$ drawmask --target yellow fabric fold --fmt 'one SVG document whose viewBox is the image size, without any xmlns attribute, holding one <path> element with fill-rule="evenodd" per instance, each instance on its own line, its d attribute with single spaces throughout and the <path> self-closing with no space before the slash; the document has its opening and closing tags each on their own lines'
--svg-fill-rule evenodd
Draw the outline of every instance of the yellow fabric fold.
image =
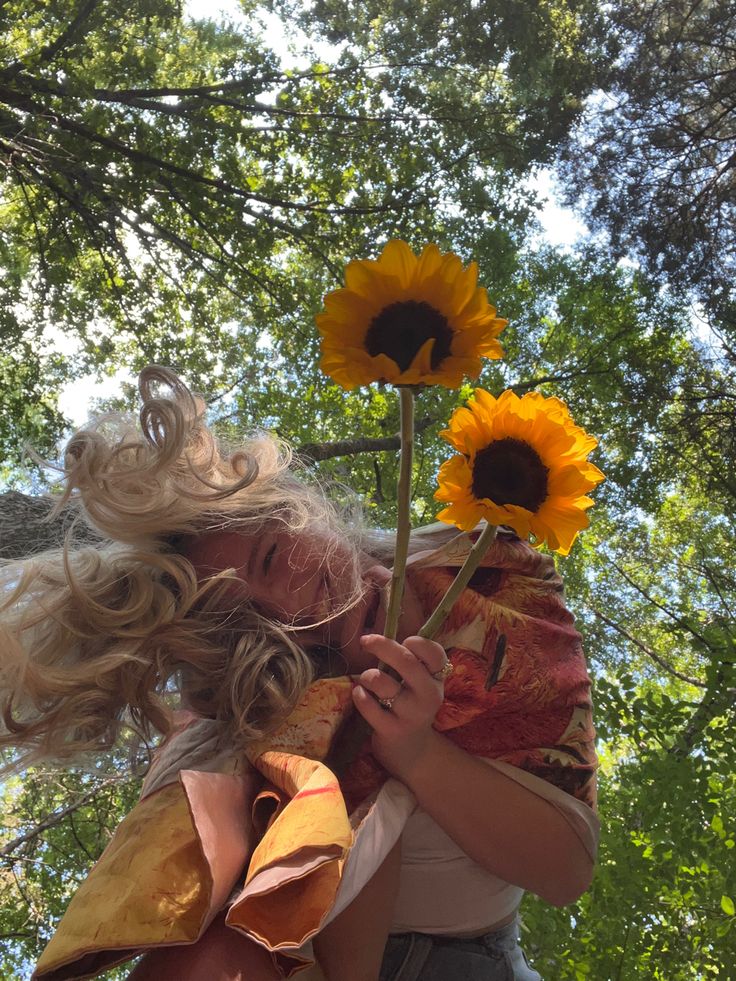
<svg viewBox="0 0 736 981">
<path fill-rule="evenodd" d="M 290 800 L 273 821 L 250 859 L 245 886 L 231 907 L 226 920 L 227 924 L 242 929 L 272 949 L 299 947 L 318 931 L 325 915 L 333 905 L 340 879 L 344 859 L 353 837 L 344 800 L 335 775 L 320 762 L 285 753 L 267 752 L 256 760 L 256 766 L 274 784 L 285 792 Z"/>
<path fill-rule="evenodd" d="M 192 822 L 184 788 L 179 783 L 168 786 L 139 803 L 123 821 L 99 861 L 73 897 L 60 927 L 44 951 L 33 976 L 35 981 L 88 976 L 103 968 L 131 957 L 150 944 L 192 942 L 201 933 L 209 906 L 212 881 L 209 868 L 196 837 L 192 832 Z M 74 971 L 73 962 L 81 960 L 82 975 Z"/>
<path fill-rule="evenodd" d="M 336 776 L 317 758 L 326 756 L 337 729 L 353 710 L 350 678 L 324 679 L 312 685 L 287 721 L 275 734 L 248 747 L 254 770 L 233 774 L 232 759 L 222 757 L 226 774 L 181 770 L 177 778 L 144 797 L 118 827 L 111 843 L 71 901 L 63 919 L 37 965 L 33 981 L 63 981 L 92 976 L 143 951 L 175 944 L 192 944 L 199 939 L 246 874 L 226 916 L 227 927 L 237 929 L 272 953 L 275 976 L 290 975 L 314 960 L 295 950 L 316 933 L 333 904 L 353 832 Z M 269 784 L 259 792 L 263 777 Z"/>
<path fill-rule="evenodd" d="M 352 684 L 348 678 L 324 679 L 312 685 L 283 727 L 265 740 L 249 745 L 248 757 L 285 803 L 278 803 L 270 790 L 260 795 L 275 807 L 266 830 L 251 856 L 243 890 L 235 897 L 226 918 L 227 925 L 239 929 L 269 949 L 280 953 L 279 963 L 283 970 L 296 970 L 305 960 L 295 950 L 316 934 L 335 900 L 346 856 L 354 838 L 345 803 L 336 777 L 322 761 L 327 755 L 336 732 L 353 709 L 351 696 Z"/>
</svg>

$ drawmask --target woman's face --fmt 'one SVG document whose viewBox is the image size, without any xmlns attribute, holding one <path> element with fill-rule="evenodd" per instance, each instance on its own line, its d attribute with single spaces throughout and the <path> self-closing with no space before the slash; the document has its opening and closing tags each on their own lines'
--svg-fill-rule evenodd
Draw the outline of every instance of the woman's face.
<svg viewBox="0 0 736 981">
<path fill-rule="evenodd" d="M 230 532 L 214 533 L 198 538 L 186 552 L 202 577 L 232 567 L 245 585 L 249 599 L 262 614 L 285 626 L 295 628 L 295 639 L 304 647 L 325 645 L 338 649 L 346 660 L 349 673 L 356 673 L 376 663 L 363 649 L 360 640 L 365 633 L 381 633 L 384 625 L 386 588 L 391 578 L 390 572 L 365 555 L 359 556 L 357 565 L 351 548 L 331 534 L 292 534 L 277 524 L 260 532 L 243 534 Z M 412 606 L 411 597 L 406 597 L 411 615 L 404 634 L 415 632 L 421 621 Z M 356 574 L 359 578 L 357 591 L 355 580 Z M 345 608 L 358 595 L 357 601 Z"/>
</svg>

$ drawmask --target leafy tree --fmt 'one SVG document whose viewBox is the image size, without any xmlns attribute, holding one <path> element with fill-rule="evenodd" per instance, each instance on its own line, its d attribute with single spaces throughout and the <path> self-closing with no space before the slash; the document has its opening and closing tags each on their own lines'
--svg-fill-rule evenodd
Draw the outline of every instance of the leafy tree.
<svg viewBox="0 0 736 981">
<path fill-rule="evenodd" d="M 600 520 L 565 564 L 565 575 L 595 669 L 596 715 L 602 764 L 600 805 L 605 824 L 594 887 L 572 911 L 549 911 L 534 899 L 525 906 L 531 946 L 543 976 L 578 980 L 586 977 L 692 979 L 729 973 L 734 957 L 734 796 L 733 697 L 736 668 L 732 645 L 733 617 L 732 534 L 719 509 L 688 478 L 673 481 L 662 507 L 621 522 Z"/>
<path fill-rule="evenodd" d="M 73 336 L 82 353 L 64 366 L 67 375 L 159 361 L 179 366 L 210 392 L 232 384 L 236 365 L 257 357 L 256 342 L 267 329 L 276 348 L 295 324 L 305 329 L 304 270 L 314 277 L 313 297 L 336 282 L 345 255 L 373 252 L 376 244 L 398 233 L 421 242 L 443 237 L 445 220 L 461 208 L 474 225 L 495 225 L 499 249 L 508 249 L 522 238 L 530 209 L 514 191 L 514 172 L 543 157 L 574 116 L 574 107 L 545 114 L 543 97 L 524 74 L 509 99 L 500 69 L 490 73 L 480 50 L 467 60 L 461 50 L 417 74 L 402 57 L 381 65 L 370 52 L 346 53 L 332 66 L 316 61 L 304 71 L 284 70 L 258 30 L 256 0 L 244 0 L 239 25 L 187 20 L 173 0 L 137 0 L 123 7 L 112 0 L 8 0 L 0 12 L 0 155 L 6 164 L 0 188 L 3 230 L 0 274 L 10 285 L 3 297 L 2 320 L 17 364 L 25 347 L 49 346 L 51 328 Z M 557 58 L 575 83 L 575 107 L 590 81 L 584 46 L 570 44 Z M 507 30 L 508 40 L 537 65 L 543 24 L 526 33 Z M 16 437 L 34 433 L 32 422 L 13 412 Z M 519 127 L 526 92 L 535 124 Z M 44 387 L 38 381 L 24 394 L 45 405 Z"/>
<path fill-rule="evenodd" d="M 30 337 L 26 336 L 11 351 L 0 354 L 0 447 L 6 449 L 0 471 L 0 480 L 9 487 L 18 476 L 17 467 L 21 460 L 23 447 L 17 442 L 20 432 L 38 452 L 50 453 L 63 431 L 64 420 L 57 408 L 58 387 L 64 379 L 59 357 L 39 354 Z"/>
<path fill-rule="evenodd" d="M 643 261 L 651 272 L 694 290 L 710 310 L 732 325 L 733 279 L 736 257 L 734 230 L 734 164 L 736 148 L 736 98 L 734 50 L 736 15 L 728 0 L 619 0 L 607 7 L 610 35 L 617 54 L 602 90 L 591 100 L 586 117 L 565 150 L 563 171 L 571 197 L 584 205 L 591 227 L 607 229 L 615 249 Z"/>
<path fill-rule="evenodd" d="M 315 0 L 306 8 L 296 0 L 269 0 L 270 8 L 296 18 L 306 34 L 343 45 L 340 63 L 349 64 L 357 58 L 375 61 L 384 88 L 393 105 L 410 114 L 433 112 L 455 123 L 450 131 L 462 134 L 463 151 L 481 163 L 490 156 L 501 161 L 506 170 L 524 171 L 529 163 L 550 160 L 557 145 L 580 114 L 584 98 L 595 86 L 605 63 L 603 19 L 597 4 L 588 0 L 550 0 L 541 4 L 506 0 L 492 4 L 476 2 L 457 6 L 440 0 L 416 4 L 408 0 L 354 2 L 350 0 Z"/>
<path fill-rule="evenodd" d="M 6 782 L 0 791 L 3 811 L 11 816 L 0 834 L 0 931 L 3 955 L 0 961 L 0 978 L 5 981 L 29 977 L 34 963 L 51 935 L 52 924 L 83 878 L 87 869 L 109 842 L 120 819 L 134 804 L 140 789 L 140 780 L 128 773 L 130 762 L 122 752 L 97 761 L 86 771 L 26 772 L 21 780 L 15 778 Z M 109 979 L 126 977 L 128 970 L 108 974 Z"/>
<path fill-rule="evenodd" d="M 383 526 L 393 522 L 397 409 L 393 393 L 376 386 L 346 395 L 319 374 L 313 316 L 348 256 L 375 254 L 377 244 L 398 233 L 418 247 L 430 238 L 480 263 L 480 279 L 509 323 L 503 339 L 508 359 L 487 365 L 480 383 L 492 391 L 535 389 L 567 399 L 576 419 L 602 438 L 597 461 L 608 474 L 589 530 L 561 566 L 589 655 L 594 680 L 601 753 L 602 856 L 593 889 L 569 910 L 552 910 L 529 896 L 525 902 L 525 944 L 545 978 L 679 981 L 728 974 L 736 958 L 734 862 L 734 590 L 735 448 L 733 428 L 733 355 L 727 344 L 713 353 L 692 337 L 683 290 L 616 262 L 592 244 L 567 255 L 532 245 L 533 209 L 519 178 L 530 164 L 551 159 L 592 87 L 606 85 L 606 53 L 618 51 L 617 72 L 630 50 L 601 32 L 601 18 L 624 15 L 586 0 L 465 5 L 318 1 L 309 9 L 272 2 L 285 19 L 299 16 L 314 38 L 338 42 L 334 58 L 299 71 L 283 68 L 258 31 L 255 4 L 242 4 L 250 26 L 187 21 L 168 0 L 136 0 L 124 10 L 110 0 L 40 3 L 7 0 L 0 14 L 0 150 L 7 165 L 0 191 L 4 235 L 0 246 L 2 443 L 7 461 L 22 431 L 44 451 L 61 427 L 54 392 L 73 374 L 160 360 L 214 398 L 211 418 L 226 439 L 256 425 L 269 425 L 301 448 L 323 476 L 351 484 Z M 28 774 L 1 787 L 6 824 L 0 833 L 0 978 L 24 977 L 74 888 L 135 799 L 136 779 L 116 779 L 128 763 L 121 752 L 76 771 Z M 463 393 L 428 390 L 420 397 L 414 516 L 431 521 L 435 469 L 448 452 L 436 436 Z M 2 498 L 0 549 L 29 547 L 15 531 L 34 531 L 24 496 Z M 703 3 L 681 20 L 683 63 L 694 67 L 707 27 L 702 11 L 724 8 Z M 49 353 L 50 327 L 79 338 L 82 352 L 71 360 Z M 625 220 L 643 222 L 643 200 L 631 198 Z M 136 401 L 127 389 L 107 407 L 129 410 Z M 684 267 L 678 281 L 689 289 L 697 280 Z M 664 3 L 643 8 L 665 19 Z"/>
</svg>

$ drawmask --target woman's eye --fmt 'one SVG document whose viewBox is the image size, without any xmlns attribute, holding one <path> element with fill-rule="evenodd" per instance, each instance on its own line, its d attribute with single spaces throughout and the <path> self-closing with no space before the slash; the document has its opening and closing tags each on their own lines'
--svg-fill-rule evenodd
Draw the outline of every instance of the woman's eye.
<svg viewBox="0 0 736 981">
<path fill-rule="evenodd" d="M 276 544 L 274 543 L 268 551 L 265 556 L 263 562 L 263 570 L 264 574 L 268 573 L 270 566 L 276 550 Z"/>
</svg>

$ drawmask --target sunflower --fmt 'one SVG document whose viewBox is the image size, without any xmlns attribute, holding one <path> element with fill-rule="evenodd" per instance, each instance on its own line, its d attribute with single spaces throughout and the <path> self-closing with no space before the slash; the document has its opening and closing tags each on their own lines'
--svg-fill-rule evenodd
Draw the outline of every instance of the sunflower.
<svg viewBox="0 0 736 981">
<path fill-rule="evenodd" d="M 456 410 L 442 435 L 459 453 L 441 466 L 436 500 L 450 504 L 438 515 L 439 519 L 469 532 L 484 518 L 489 524 L 510 526 L 523 538 L 533 536 L 537 545 L 546 541 L 550 548 L 566 556 L 580 530 L 588 526 L 586 511 L 594 502 L 586 494 L 605 477 L 587 458 L 598 441 L 574 423 L 565 404 L 556 398 L 529 393 L 520 398 L 513 391 L 506 391 L 497 399 L 482 389 L 477 389 L 468 407 Z"/>
<path fill-rule="evenodd" d="M 449 388 L 459 387 L 464 376 L 477 377 L 481 368 L 481 357 L 500 358 L 504 352 L 496 339 L 506 323 L 488 302 L 486 290 L 477 286 L 477 264 L 471 263 L 465 270 L 459 257 L 451 253 L 441 254 L 436 245 L 427 245 L 418 258 L 404 241 L 393 240 L 388 243 L 377 260 L 353 260 L 345 269 L 345 288 L 326 294 L 324 311 L 315 317 L 321 337 L 321 369 L 347 390 L 379 380 L 396 385 L 441 384 Z"/>
</svg>

